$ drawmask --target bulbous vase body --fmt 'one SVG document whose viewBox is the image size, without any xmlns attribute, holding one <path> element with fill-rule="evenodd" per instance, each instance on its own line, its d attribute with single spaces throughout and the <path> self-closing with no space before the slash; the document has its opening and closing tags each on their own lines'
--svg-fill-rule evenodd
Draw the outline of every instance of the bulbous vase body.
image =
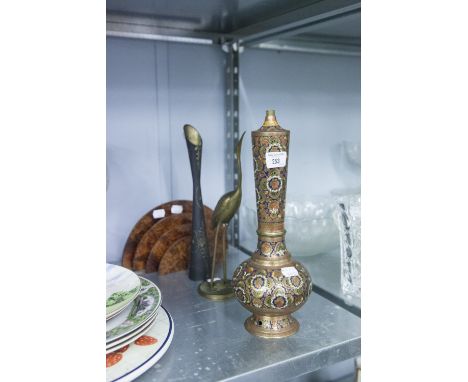
<svg viewBox="0 0 468 382">
<path fill-rule="evenodd" d="M 258 241 L 257 248 L 250 258 L 239 265 L 234 272 L 232 283 L 237 298 L 244 307 L 253 313 L 245 322 L 246 329 L 254 335 L 270 338 L 280 338 L 294 334 L 299 328 L 299 323 L 290 315 L 305 303 L 311 292 L 312 286 L 310 275 L 302 264 L 294 260 L 285 245 L 284 215 L 286 196 L 287 170 L 289 147 L 289 131 L 281 128 L 276 120 L 274 111 L 268 111 L 265 121 L 259 130 L 252 132 L 252 141 L 258 224 Z"/>
</svg>

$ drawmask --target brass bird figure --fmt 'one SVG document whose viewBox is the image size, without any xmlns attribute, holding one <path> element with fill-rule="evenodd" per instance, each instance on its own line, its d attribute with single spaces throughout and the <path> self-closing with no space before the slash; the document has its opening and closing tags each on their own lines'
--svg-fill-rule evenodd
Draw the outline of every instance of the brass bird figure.
<svg viewBox="0 0 468 382">
<path fill-rule="evenodd" d="M 236 188 L 232 191 L 226 193 L 220 198 L 214 210 L 211 221 L 212 228 L 216 228 L 214 250 L 212 262 L 211 283 L 211 288 L 213 288 L 215 268 L 217 248 L 218 233 L 222 225 L 225 231 L 230 221 L 233 217 L 241 204 L 242 194 L 242 172 L 240 155 L 241 153 L 242 143 L 245 133 L 244 131 L 236 147 L 236 153 L 238 176 L 238 182 Z M 223 269 L 224 283 L 227 279 L 227 257 L 225 251 L 225 235 L 223 235 L 223 252 L 224 256 L 223 261 Z"/>
</svg>

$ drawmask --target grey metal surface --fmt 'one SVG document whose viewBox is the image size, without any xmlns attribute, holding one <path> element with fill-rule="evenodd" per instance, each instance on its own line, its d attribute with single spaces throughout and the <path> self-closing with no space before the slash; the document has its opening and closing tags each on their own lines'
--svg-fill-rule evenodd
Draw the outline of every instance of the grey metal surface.
<svg viewBox="0 0 468 382">
<path fill-rule="evenodd" d="M 160 25 L 173 26 L 182 29 L 204 30 L 214 33 L 230 32 L 253 24 L 259 21 L 274 18 L 288 13 L 294 10 L 306 7 L 314 3 L 323 3 L 323 0 L 201 0 L 194 1 L 190 0 L 164 1 L 159 0 L 106 0 L 106 10 L 115 13 L 130 13 L 157 18 Z"/>
<path fill-rule="evenodd" d="M 306 53 L 327 54 L 353 56 L 360 56 L 361 51 L 360 44 L 353 44 L 351 41 L 344 43 L 340 40 L 336 41 L 324 41 L 321 39 L 314 40 L 293 38 L 295 39 L 286 39 L 272 40 L 258 44 L 254 48 L 267 49 L 281 51 L 286 51 Z"/>
<path fill-rule="evenodd" d="M 193 25 L 189 22 L 181 23 L 176 19 L 166 19 L 162 17 L 129 13 L 119 13 L 107 11 L 106 20 L 107 36 L 122 37 L 146 39 L 205 44 L 217 43 L 229 38 L 231 36 L 220 33 L 214 33 L 202 30 L 193 29 Z"/>
<path fill-rule="evenodd" d="M 356 4 L 349 7 L 352 11 L 345 11 L 341 9 L 342 13 L 337 14 L 332 17 L 327 17 L 325 13 L 321 13 L 310 19 L 308 23 L 305 17 L 301 22 L 305 23 L 298 29 L 288 29 L 286 22 L 281 26 L 282 30 L 274 36 L 269 35 L 266 41 L 263 37 L 256 43 L 248 43 L 248 46 L 257 48 L 308 53 L 330 54 L 360 56 L 360 50 L 361 22 L 360 5 Z"/>
<path fill-rule="evenodd" d="M 306 40 L 315 44 L 320 36 L 345 37 L 360 37 L 360 0 L 292 0 L 288 1 L 276 0 L 255 0 L 233 1 L 207 0 L 203 1 L 179 0 L 175 2 L 164 2 L 153 0 L 126 1 L 122 0 L 107 0 L 107 35 L 112 36 L 194 43 L 213 43 L 238 42 L 244 46 L 272 49 L 272 44 L 262 45 L 271 41 L 287 37 L 288 43 L 276 43 L 273 49 L 319 53 L 327 53 L 340 49 L 341 45 L 335 45 L 333 50 L 304 48 L 304 42 L 298 41 L 299 46 L 293 49 L 296 36 L 301 40 Z"/>
<path fill-rule="evenodd" d="M 160 277 L 156 273 L 145 276 L 157 283 L 162 292 L 164 305 L 172 315 L 175 325 L 174 339 L 168 351 L 158 363 L 136 380 L 140 382 L 167 381 L 260 381 L 265 380 L 284 381 L 360 355 L 360 319 L 352 314 L 314 293 L 304 307 L 295 314 L 301 325 L 300 331 L 292 337 L 279 340 L 269 340 L 257 338 L 251 335 L 244 329 L 243 324 L 249 313 L 234 299 L 223 302 L 208 301 L 197 294 L 195 282 L 190 281 L 183 271 Z M 229 257 L 229 267 L 231 272 L 239 262 L 247 257 L 241 252 L 231 247 Z"/>
<path fill-rule="evenodd" d="M 361 38 L 361 16 L 360 12 L 359 12 L 324 22 L 311 26 L 303 36 L 306 37 L 313 37 L 318 35 L 323 36 L 345 36 L 349 38 Z"/>
<path fill-rule="evenodd" d="M 225 132 L 226 136 L 225 157 L 226 161 L 225 172 L 226 192 L 234 190 L 238 182 L 238 175 L 236 162 L 234 152 L 240 137 L 239 134 L 239 48 L 237 43 L 227 43 L 222 47 L 226 54 L 225 63 L 225 98 L 226 128 Z M 229 225 L 228 234 L 228 242 L 235 246 L 239 246 L 239 213 L 237 212 Z"/>
<path fill-rule="evenodd" d="M 107 12 L 138 15 L 144 17 L 149 17 L 154 18 L 159 27 L 169 27 L 184 30 L 192 30 L 216 32 L 220 32 L 225 26 L 225 13 L 230 11 L 232 1 L 227 2 L 215 0 L 202 0 L 198 1 L 188 0 L 169 1 L 153 0 L 106 0 L 106 6 Z"/>
<path fill-rule="evenodd" d="M 355 363 L 355 359 L 351 359 L 343 361 L 328 367 L 325 367 L 315 372 L 309 373 L 293 379 L 286 381 L 289 382 L 355 382 L 355 376 L 356 372 Z"/>
<path fill-rule="evenodd" d="M 316 25 L 325 22 L 338 19 L 346 16 L 360 13 L 360 1 L 356 0 L 326 0 L 312 3 L 313 4 L 293 10 L 272 18 L 263 19 L 256 23 L 232 32 L 239 37 L 241 43 L 245 45 L 251 45 L 270 40 L 279 37 L 286 37 L 306 32 Z"/>
</svg>

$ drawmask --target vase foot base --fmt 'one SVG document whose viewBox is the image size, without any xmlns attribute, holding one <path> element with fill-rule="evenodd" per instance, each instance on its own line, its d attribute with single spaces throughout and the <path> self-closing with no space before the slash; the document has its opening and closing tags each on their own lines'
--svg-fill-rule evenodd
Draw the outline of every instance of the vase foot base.
<svg viewBox="0 0 468 382">
<path fill-rule="evenodd" d="M 244 326 L 248 332 L 256 336 L 266 338 L 282 338 L 290 336 L 296 333 L 299 329 L 299 324 L 297 320 L 290 315 L 276 316 L 272 316 L 252 315 L 246 319 Z"/>
<path fill-rule="evenodd" d="M 207 299 L 219 301 L 228 299 L 234 297 L 234 291 L 231 284 L 231 280 L 227 279 L 225 283 L 224 280 L 217 280 L 213 282 L 213 288 L 210 282 L 204 281 L 198 285 L 198 290 L 199 294 Z"/>
</svg>

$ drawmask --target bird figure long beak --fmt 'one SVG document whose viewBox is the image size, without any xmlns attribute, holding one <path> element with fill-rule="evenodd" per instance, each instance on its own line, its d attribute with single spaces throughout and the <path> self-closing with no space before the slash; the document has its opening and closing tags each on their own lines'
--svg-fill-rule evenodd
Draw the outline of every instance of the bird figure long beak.
<svg viewBox="0 0 468 382">
<path fill-rule="evenodd" d="M 241 136 L 237 144 L 236 151 L 237 156 L 239 159 L 240 155 L 241 149 L 244 136 L 246 132 L 244 131 Z"/>
</svg>

